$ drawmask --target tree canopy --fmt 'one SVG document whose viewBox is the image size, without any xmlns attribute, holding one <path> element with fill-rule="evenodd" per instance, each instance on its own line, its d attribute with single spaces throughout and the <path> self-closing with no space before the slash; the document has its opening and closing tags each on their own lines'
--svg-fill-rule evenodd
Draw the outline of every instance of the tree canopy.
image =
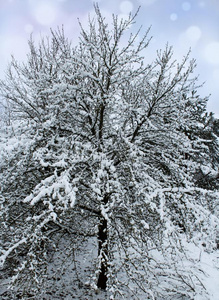
<svg viewBox="0 0 219 300">
<path fill-rule="evenodd" d="M 150 40 L 149 30 L 138 43 L 139 32 L 130 35 L 125 44 L 120 41 L 137 16 L 130 14 L 129 19 L 121 20 L 116 16 L 112 16 L 112 25 L 107 24 L 99 9 L 95 6 L 96 17 L 89 21 L 89 30 L 82 28 L 79 43 L 74 48 L 64 34 L 64 30 L 51 31 L 51 38 L 44 39 L 36 46 L 33 40 L 28 41 L 30 50 L 26 63 L 21 64 L 12 58 L 5 80 L 0 82 L 0 92 L 10 112 L 11 126 L 7 125 L 1 140 L 1 230 L 1 266 L 4 277 L 12 280 L 7 295 L 29 299 L 37 294 L 38 299 L 53 299 L 68 296 L 85 297 L 101 290 L 108 299 L 176 299 L 193 299 L 198 295 L 207 297 L 196 262 L 189 257 L 189 244 L 195 244 L 202 251 L 215 251 L 218 240 L 218 137 L 216 133 L 217 121 L 205 111 L 208 98 L 199 97 L 197 78 L 193 74 L 196 64 L 195 60 L 189 58 L 190 52 L 180 62 L 174 61 L 172 48 L 168 44 L 165 49 L 158 51 L 155 59 L 149 65 L 145 61 Z M 210 183 L 204 185 L 204 178 L 208 178 Z"/>
</svg>

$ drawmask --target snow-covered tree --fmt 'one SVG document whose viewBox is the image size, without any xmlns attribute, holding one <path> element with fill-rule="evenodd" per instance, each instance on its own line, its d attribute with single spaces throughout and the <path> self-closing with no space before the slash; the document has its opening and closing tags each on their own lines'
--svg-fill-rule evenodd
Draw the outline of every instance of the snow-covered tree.
<svg viewBox="0 0 219 300">
<path fill-rule="evenodd" d="M 30 52 L 26 63 L 20 64 L 13 58 L 8 70 L 6 79 L 0 83 L 1 96 L 9 103 L 12 125 L 8 127 L 1 140 L 1 265 L 4 278 L 12 278 L 10 297 L 29 299 L 37 294 L 38 299 L 75 295 L 79 298 L 103 290 L 107 299 L 181 299 L 194 299 L 195 295 L 204 295 L 205 289 L 199 277 L 199 269 L 188 255 L 189 244 L 194 243 L 204 251 L 212 251 L 216 247 L 218 224 L 218 193 L 216 188 L 203 187 L 198 182 L 197 175 L 199 171 L 216 174 L 218 165 L 211 155 L 209 134 L 200 136 L 197 132 L 210 130 L 204 121 L 207 99 L 197 95 L 197 78 L 193 76 L 195 61 L 189 59 L 189 53 L 179 63 L 174 60 L 172 48 L 167 45 L 165 49 L 157 52 L 156 59 L 149 64 L 144 63 L 149 43 L 148 31 L 138 43 L 139 32 L 130 35 L 125 45 L 121 40 L 135 20 L 136 14 L 123 21 L 113 15 L 111 26 L 106 23 L 97 6 L 95 6 L 96 18 L 89 21 L 88 32 L 81 25 L 81 37 L 76 48 L 65 38 L 63 30 L 52 31 L 52 39 L 43 39 L 37 47 L 30 39 Z M 216 139 L 213 151 L 218 151 Z"/>
</svg>

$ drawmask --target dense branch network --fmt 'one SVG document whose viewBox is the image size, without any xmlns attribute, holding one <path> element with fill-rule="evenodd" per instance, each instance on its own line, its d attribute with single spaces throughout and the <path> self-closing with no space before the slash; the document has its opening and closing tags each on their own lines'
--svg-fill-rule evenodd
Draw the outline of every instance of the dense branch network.
<svg viewBox="0 0 219 300">
<path fill-rule="evenodd" d="M 150 39 L 148 30 L 138 44 L 139 31 L 129 37 L 126 44 L 122 45 L 122 38 L 135 20 L 136 16 L 129 15 L 128 19 L 122 20 L 113 15 L 111 26 L 107 24 L 99 9 L 95 6 L 96 18 L 90 21 L 87 32 L 81 25 L 81 34 L 78 46 L 74 48 L 64 35 L 63 29 L 51 32 L 51 39 L 43 39 L 37 47 L 31 38 L 29 42 L 30 50 L 27 62 L 21 65 L 13 58 L 8 70 L 6 79 L 0 83 L 1 95 L 8 104 L 13 130 L 6 135 L 1 149 L 1 203 L 2 207 L 1 246 L 1 265 L 7 277 L 12 279 L 12 285 L 17 293 L 26 299 L 38 291 L 40 297 L 48 294 L 51 279 L 50 261 L 56 262 L 63 277 L 72 268 L 72 282 L 83 284 L 86 291 L 87 283 L 93 292 L 98 289 L 106 290 L 111 300 L 136 296 L 151 299 L 176 299 L 181 295 L 190 299 L 204 292 L 196 273 L 189 266 L 186 270 L 182 263 L 185 258 L 183 244 L 186 240 L 200 245 L 205 244 L 207 251 L 213 251 L 217 244 L 218 213 L 217 192 L 218 164 L 217 155 L 218 151 L 217 136 L 211 129 L 217 126 L 214 118 L 206 113 L 207 98 L 201 98 L 197 93 L 197 79 L 191 76 L 196 65 L 194 60 L 189 61 L 189 54 L 184 57 L 181 63 L 174 62 L 172 47 L 168 46 L 162 51 L 158 51 L 156 59 L 149 64 L 145 63 L 144 58 Z M 81 262 L 86 257 L 89 269 L 87 274 Z M 203 186 L 204 175 L 208 176 L 208 184 Z M 87 278 L 87 282 L 82 283 L 79 274 Z M 88 249 L 92 244 L 93 250 L 87 254 Z"/>
</svg>

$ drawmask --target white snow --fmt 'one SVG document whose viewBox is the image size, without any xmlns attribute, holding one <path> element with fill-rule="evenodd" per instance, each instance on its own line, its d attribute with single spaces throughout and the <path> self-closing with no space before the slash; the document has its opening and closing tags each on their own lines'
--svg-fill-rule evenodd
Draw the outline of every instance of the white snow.
<svg viewBox="0 0 219 300">
<path fill-rule="evenodd" d="M 200 299 L 200 295 L 193 300 L 219 300 L 219 250 L 215 251 L 211 253 L 207 253 L 203 248 L 197 246 L 193 243 L 189 243 L 185 241 L 184 244 L 188 252 L 188 256 L 196 262 L 196 267 L 200 270 L 200 274 L 197 274 L 201 280 L 204 286 L 204 287 L 209 295 L 209 298 L 204 297 Z M 192 268 L 192 263 L 191 266 Z"/>
</svg>

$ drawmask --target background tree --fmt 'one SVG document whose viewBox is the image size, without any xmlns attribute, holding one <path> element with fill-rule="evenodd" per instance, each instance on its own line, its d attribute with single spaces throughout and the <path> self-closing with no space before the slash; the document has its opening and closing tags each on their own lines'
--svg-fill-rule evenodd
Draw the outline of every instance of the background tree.
<svg viewBox="0 0 219 300">
<path fill-rule="evenodd" d="M 195 67 L 195 60 L 189 61 L 189 54 L 184 57 L 181 63 L 174 62 L 172 48 L 167 45 L 165 49 L 158 51 L 156 59 L 149 65 L 145 64 L 143 54 L 149 43 L 148 31 L 138 45 L 136 41 L 139 33 L 131 34 L 125 46 L 121 45 L 121 39 L 134 21 L 136 15 L 120 21 L 117 16 L 113 16 L 111 28 L 105 21 L 96 5 L 96 20 L 89 20 L 88 32 L 81 25 L 81 35 L 78 47 L 72 47 L 62 30 L 52 31 L 52 38 L 44 40 L 37 46 L 30 40 L 30 52 L 26 64 L 19 64 L 13 58 L 5 80 L 0 82 L 1 94 L 10 104 L 10 110 L 14 119 L 15 135 L 6 135 L 2 144 L 1 175 L 1 235 L 2 245 L 1 256 L 2 272 L 12 279 L 13 296 L 28 299 L 37 293 L 39 298 L 72 295 L 80 297 L 99 289 L 108 291 L 106 297 L 118 299 L 125 297 L 174 299 L 185 297 L 191 299 L 205 292 L 195 267 L 186 255 L 189 240 L 211 252 L 215 248 L 218 220 L 217 210 L 210 209 L 206 199 L 211 199 L 216 204 L 218 192 L 210 187 L 204 188 L 197 183 L 197 173 L 200 167 L 215 171 L 210 149 L 206 144 L 206 136 L 200 139 L 197 133 L 201 128 L 205 130 L 203 118 L 206 111 L 207 98 L 203 99 L 196 94 L 197 78 L 191 77 Z M 65 283 L 66 276 L 71 277 L 71 289 Z M 187 267 L 182 263 L 188 260 Z M 88 284 L 92 289 L 85 289 Z M 86 259 L 86 264 L 81 263 Z"/>
</svg>

